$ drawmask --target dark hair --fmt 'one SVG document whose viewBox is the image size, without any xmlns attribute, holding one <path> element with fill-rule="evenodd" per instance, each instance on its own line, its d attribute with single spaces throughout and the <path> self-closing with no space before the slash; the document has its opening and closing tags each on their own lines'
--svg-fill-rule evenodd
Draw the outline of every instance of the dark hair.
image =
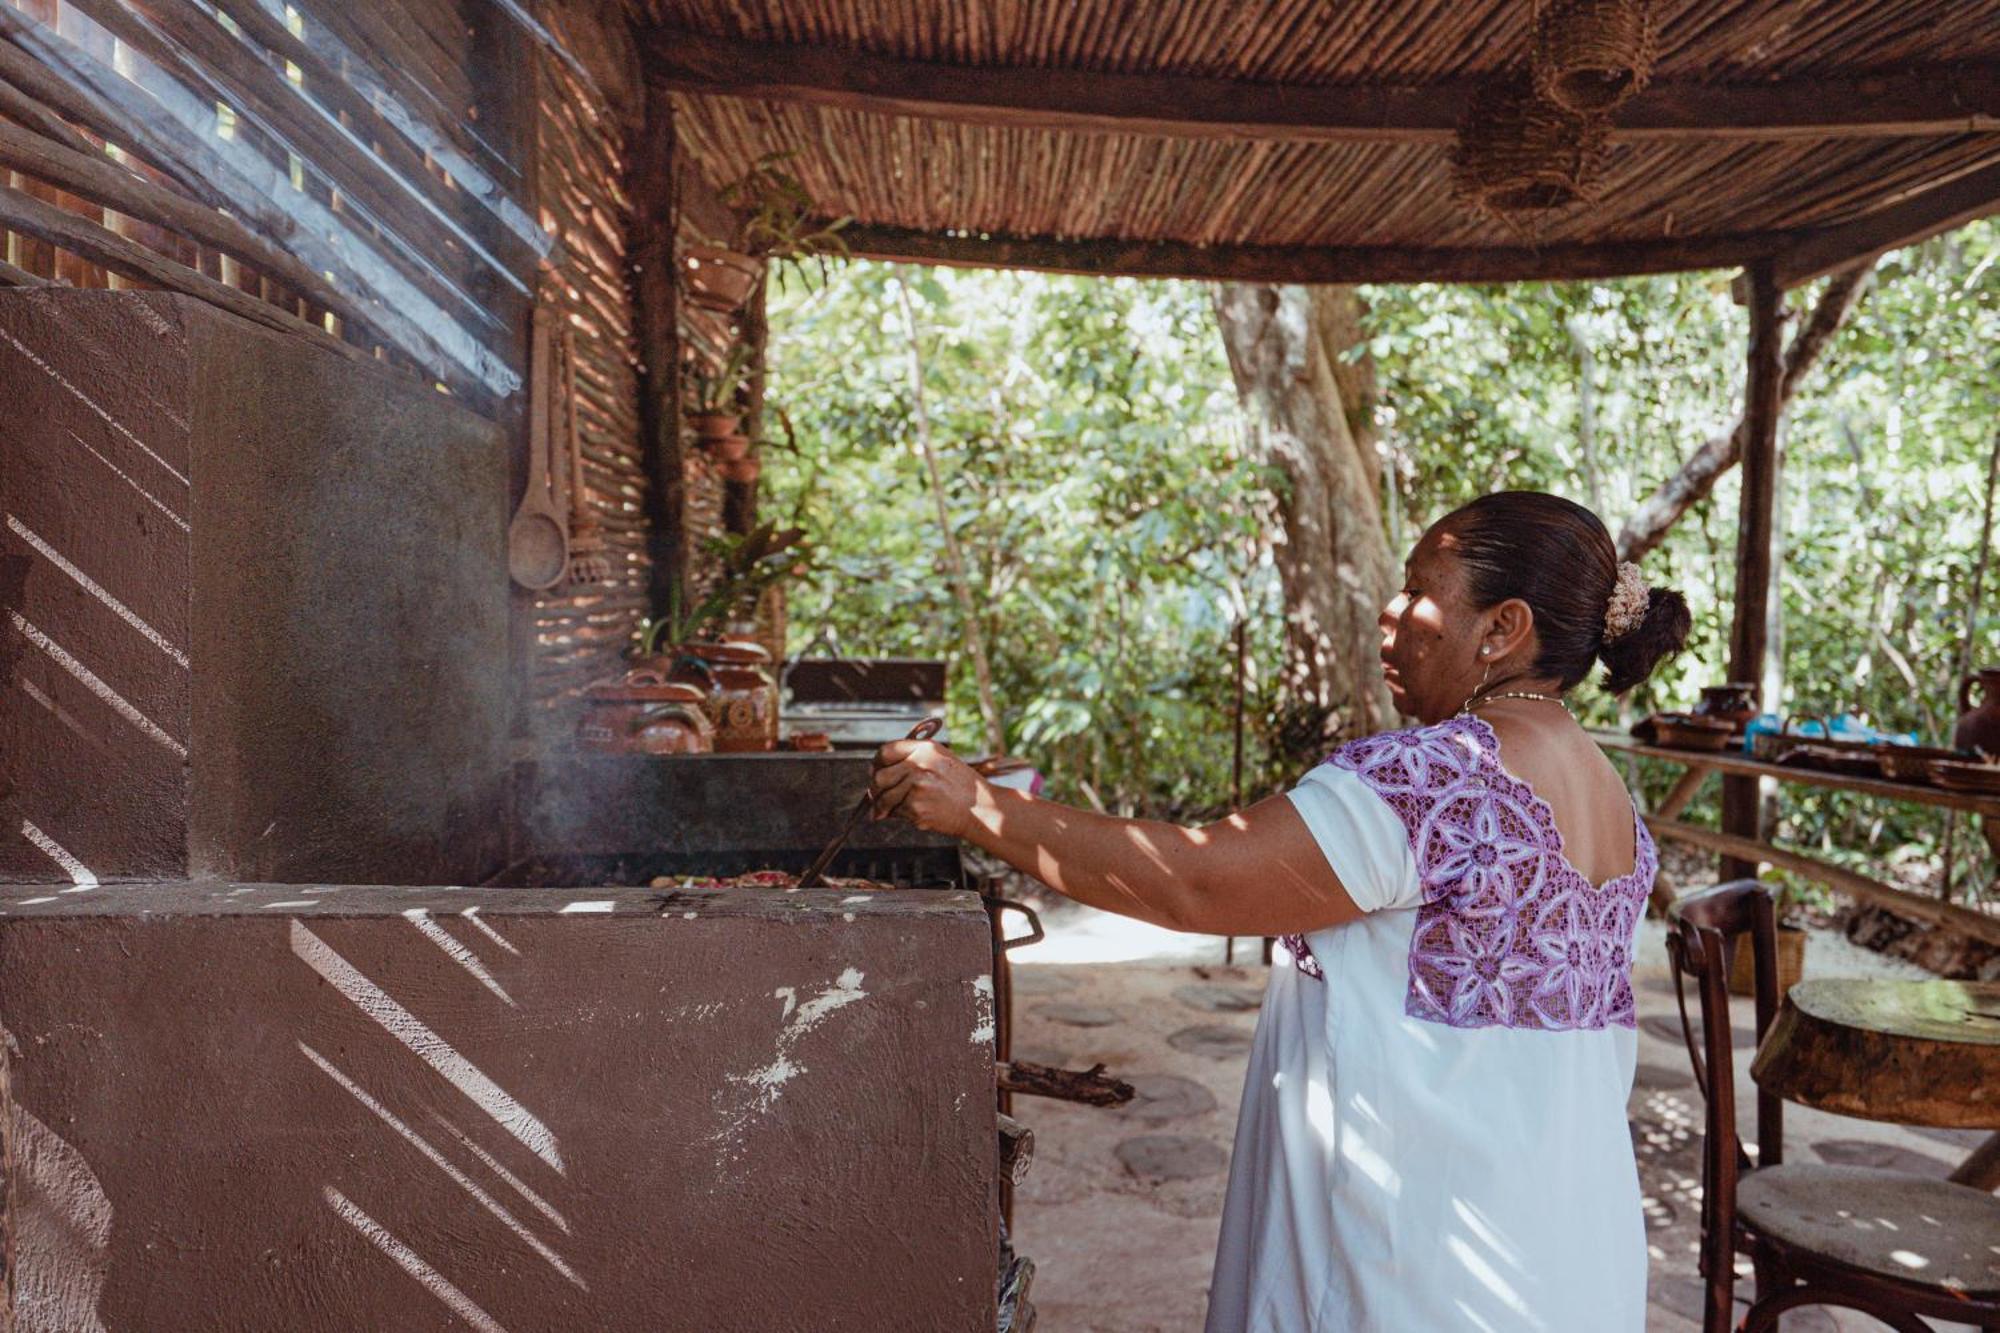
<svg viewBox="0 0 2000 1333">
<path fill-rule="evenodd" d="M 1605 616 L 1617 581 L 1619 562 L 1616 546 L 1601 520 L 1587 508 L 1549 493 L 1511 490 L 1482 496 L 1438 521 L 1437 530 L 1453 538 L 1459 558 L 1468 572 L 1468 595 L 1481 608 L 1518 598 L 1532 609 L 1540 650 L 1533 670 L 1557 678 L 1566 691 L 1585 679 L 1595 659 L 1607 666 L 1606 688 L 1619 695 L 1645 680 L 1662 659 L 1681 650 L 1692 623 L 1685 599 L 1677 590 L 1651 587 L 1642 622 L 1612 642 L 1605 641 Z"/>
</svg>

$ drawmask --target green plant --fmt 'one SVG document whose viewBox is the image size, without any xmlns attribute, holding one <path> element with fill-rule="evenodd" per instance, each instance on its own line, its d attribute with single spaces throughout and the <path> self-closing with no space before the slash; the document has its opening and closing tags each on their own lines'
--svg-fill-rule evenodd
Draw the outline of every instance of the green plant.
<svg viewBox="0 0 2000 1333">
<path fill-rule="evenodd" d="M 737 401 L 738 393 L 751 369 L 752 349 L 746 344 L 737 344 L 721 367 L 713 376 L 699 371 L 691 376 L 689 402 L 691 415 L 736 413 L 739 409 Z"/>
<path fill-rule="evenodd" d="M 728 534 L 710 540 L 705 547 L 715 571 L 703 596 L 689 606 L 679 584 L 670 588 L 664 615 L 643 619 L 638 626 L 635 654 L 642 657 L 657 655 L 663 645 L 677 645 L 719 632 L 730 619 L 751 613 L 767 588 L 812 573 L 814 554 L 801 527 L 780 528 L 773 522 L 766 522 L 746 534 Z"/>
<path fill-rule="evenodd" d="M 799 180 L 780 165 L 794 154 L 776 151 L 759 157 L 744 174 L 719 189 L 720 201 L 743 216 L 732 247 L 780 268 L 791 268 L 806 278 L 806 261 L 813 261 L 823 282 L 827 275 L 825 262 L 828 257 L 847 258 L 848 249 L 839 232 L 853 220 L 847 216 L 829 221 L 822 217 L 811 194 Z"/>
</svg>

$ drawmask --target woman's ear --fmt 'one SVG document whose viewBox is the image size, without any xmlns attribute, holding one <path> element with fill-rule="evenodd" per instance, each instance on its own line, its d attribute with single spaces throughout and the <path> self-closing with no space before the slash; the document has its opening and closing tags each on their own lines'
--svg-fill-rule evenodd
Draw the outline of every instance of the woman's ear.
<svg viewBox="0 0 2000 1333">
<path fill-rule="evenodd" d="M 1487 623 L 1480 641 L 1481 661 L 1496 663 L 1512 657 L 1530 644 L 1534 633 L 1533 611 L 1523 599 L 1515 598 L 1501 602 L 1487 613 Z"/>
</svg>

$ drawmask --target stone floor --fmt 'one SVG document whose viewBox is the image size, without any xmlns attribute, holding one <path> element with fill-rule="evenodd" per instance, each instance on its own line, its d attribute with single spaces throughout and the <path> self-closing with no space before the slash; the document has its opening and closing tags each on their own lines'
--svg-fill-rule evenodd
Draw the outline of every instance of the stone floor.
<svg viewBox="0 0 2000 1333">
<path fill-rule="evenodd" d="M 1166 935 L 1065 904 L 1049 915 L 1050 941 L 1016 953 L 1013 1052 L 1021 1058 L 1078 1068 L 1100 1061 L 1137 1086 L 1137 1100 L 1115 1111 L 1019 1097 L 1014 1110 L 1037 1134 L 1035 1165 L 1016 1197 L 1016 1244 L 1038 1264 L 1033 1297 L 1047 1333 L 1184 1333 L 1201 1327 L 1246 1054 L 1263 982 L 1255 940 L 1238 942 L 1238 967 L 1222 966 L 1220 940 Z M 1680 1037 L 1659 925 L 1647 923 L 1635 976 L 1641 1013 L 1639 1067 L 1630 1112 L 1645 1193 L 1652 1257 L 1649 1333 L 1686 1333 L 1699 1327 L 1700 1288 L 1694 1275 L 1700 1104 Z M 1800 1159 L 1883 1165 L 1945 1175 L 1981 1136 L 1976 1133 L 1904 1129 L 1793 1108 L 1787 1110 L 1787 1153 Z M 1812 975 L 1920 972 L 1819 931 L 1810 939 L 1807 968 Z M 1850 1313 L 1807 1310 L 1785 1317 L 1784 1333 L 1838 1333 L 1886 1327 Z M 1737 1080 L 1747 1087 L 1749 1013 L 1746 1001 L 1736 1019 L 1745 1039 Z M 1754 1138 L 1754 1102 L 1745 1106 L 1745 1138 Z"/>
</svg>

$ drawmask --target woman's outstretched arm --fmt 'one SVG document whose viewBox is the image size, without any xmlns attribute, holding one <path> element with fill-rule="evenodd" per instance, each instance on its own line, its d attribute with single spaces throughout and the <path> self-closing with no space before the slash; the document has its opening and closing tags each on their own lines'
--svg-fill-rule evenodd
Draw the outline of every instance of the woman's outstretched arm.
<svg viewBox="0 0 2000 1333">
<path fill-rule="evenodd" d="M 1276 796 L 1200 829 L 1085 811 L 988 783 L 948 750 L 932 742 L 898 742 L 882 748 L 874 774 L 875 818 L 898 816 L 920 827 L 969 841 L 1076 901 L 1176 930 L 1231 935 L 1273 935 L 1309 931 L 1354 919 L 1360 914 L 1290 800 Z"/>
</svg>

